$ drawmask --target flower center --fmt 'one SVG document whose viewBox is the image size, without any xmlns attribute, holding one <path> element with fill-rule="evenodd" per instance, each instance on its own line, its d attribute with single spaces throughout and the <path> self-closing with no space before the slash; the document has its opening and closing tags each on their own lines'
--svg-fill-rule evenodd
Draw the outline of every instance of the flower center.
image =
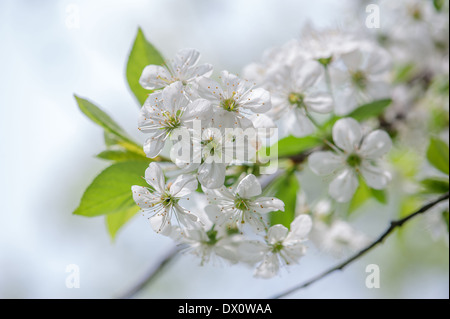
<svg viewBox="0 0 450 319">
<path fill-rule="evenodd" d="M 327 58 L 320 58 L 316 60 L 325 67 L 326 67 L 333 61 L 333 57 L 331 56 Z"/>
<path fill-rule="evenodd" d="M 283 248 L 283 243 L 280 241 L 272 245 L 272 251 L 273 253 L 277 253 L 281 251 Z"/>
<path fill-rule="evenodd" d="M 300 108 L 305 107 L 304 100 L 304 96 L 303 94 L 291 92 L 288 96 L 288 100 L 291 105 L 295 105 Z"/>
<path fill-rule="evenodd" d="M 243 199 L 239 197 L 237 197 L 234 203 L 236 208 L 241 211 L 247 211 L 249 209 L 249 205 L 246 199 Z"/>
<path fill-rule="evenodd" d="M 163 112 L 164 119 L 165 117 L 164 124 L 164 128 L 169 130 L 171 131 L 177 128 L 181 125 L 181 118 L 180 120 L 181 114 L 181 110 L 178 110 L 175 115 L 172 114 L 168 112 L 164 113 Z"/>
<path fill-rule="evenodd" d="M 167 193 L 161 197 L 161 202 L 164 207 L 168 207 L 172 206 L 178 202 L 178 199 L 173 197 L 171 194 Z"/>
<path fill-rule="evenodd" d="M 231 112 L 236 112 L 238 107 L 238 103 L 233 99 L 235 98 L 227 98 L 229 99 L 222 100 L 220 104 L 221 107 L 225 110 Z"/>
<path fill-rule="evenodd" d="M 359 155 L 355 154 L 352 154 L 347 157 L 347 164 L 351 167 L 356 167 L 360 165 L 361 163 L 361 157 Z"/>
<path fill-rule="evenodd" d="M 217 235 L 218 232 L 215 229 L 214 231 L 215 225 L 213 225 L 211 229 L 206 232 L 207 238 L 208 236 L 208 241 L 204 243 L 206 243 L 208 245 L 212 246 L 216 244 L 218 242 Z"/>
<path fill-rule="evenodd" d="M 363 71 L 359 70 L 358 71 L 352 72 L 351 75 L 351 79 L 354 85 L 360 89 L 365 89 L 367 85 L 367 77 Z"/>
</svg>

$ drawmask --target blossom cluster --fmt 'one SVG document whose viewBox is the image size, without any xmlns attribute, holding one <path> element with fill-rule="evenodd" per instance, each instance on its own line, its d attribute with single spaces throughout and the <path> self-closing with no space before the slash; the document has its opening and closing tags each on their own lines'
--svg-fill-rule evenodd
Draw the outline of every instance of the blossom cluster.
<svg viewBox="0 0 450 319">
<path fill-rule="evenodd" d="M 393 146 L 391 135 L 382 125 L 360 121 L 352 114 L 358 107 L 379 100 L 392 98 L 397 88 L 393 80 L 393 66 L 398 58 L 392 50 L 383 46 L 376 38 L 337 29 L 316 30 L 308 25 L 300 37 L 280 47 L 266 51 L 261 60 L 245 67 L 242 77 L 224 70 L 215 78 L 212 65 L 199 63 L 200 53 L 194 49 L 183 49 L 163 65 L 149 65 L 143 71 L 139 83 L 150 92 L 140 112 L 138 128 L 146 137 L 143 149 L 148 158 L 154 159 L 144 173 L 149 187 L 132 186 L 133 198 L 148 218 L 155 232 L 174 239 L 200 258 L 202 263 L 213 260 L 224 260 L 232 264 L 240 262 L 255 266 L 255 275 L 266 279 L 275 276 L 282 265 L 294 264 L 305 254 L 308 237 L 318 248 L 338 254 L 347 249 L 357 249 L 367 242 L 366 236 L 333 215 L 333 206 L 351 201 L 361 182 L 374 190 L 384 190 L 393 177 L 385 158 Z M 272 213 L 283 214 L 286 203 L 267 191 L 264 181 L 269 177 L 247 169 L 260 166 L 257 156 L 275 129 L 279 129 L 279 135 L 300 138 L 314 136 L 324 142 L 308 154 L 307 167 L 319 179 L 328 183 L 327 199 L 308 205 L 303 192 L 290 225 L 273 224 L 268 216 Z M 168 169 L 175 178 L 168 178 L 167 165 L 158 164 L 157 157 L 169 149 L 173 165 Z M 177 157 L 180 148 L 173 147 L 178 143 L 190 152 L 188 157 Z M 240 138 L 248 128 L 257 132 L 245 140 Z M 240 150 L 246 153 L 246 164 L 237 155 Z M 257 129 L 264 129 L 270 132 L 262 135 Z M 279 172 L 288 169 L 280 165 Z"/>
</svg>

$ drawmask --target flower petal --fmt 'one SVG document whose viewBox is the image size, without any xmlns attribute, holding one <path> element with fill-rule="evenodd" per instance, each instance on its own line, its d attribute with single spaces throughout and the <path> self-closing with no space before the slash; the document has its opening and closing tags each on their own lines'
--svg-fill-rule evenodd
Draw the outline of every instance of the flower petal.
<svg viewBox="0 0 450 319">
<path fill-rule="evenodd" d="M 146 140 L 143 147 L 143 150 L 147 157 L 152 158 L 156 157 L 162 150 L 165 144 L 165 141 L 167 137 L 167 134 L 160 134 L 159 136 L 155 137 L 151 137 Z"/>
<path fill-rule="evenodd" d="M 284 209 L 285 205 L 283 201 L 277 198 L 273 197 L 259 197 L 250 203 L 250 209 L 257 212 L 258 213 L 262 214 L 275 211 L 284 211 Z"/>
<path fill-rule="evenodd" d="M 359 183 L 356 174 L 352 169 L 349 168 L 344 170 L 330 183 L 329 188 L 329 193 L 336 201 L 341 202 L 348 202 L 353 196 L 357 188 Z"/>
<path fill-rule="evenodd" d="M 240 198 L 244 198 L 246 199 L 260 195 L 262 191 L 261 186 L 259 182 L 256 177 L 252 174 L 248 174 L 245 178 L 241 180 L 236 189 L 236 193 Z"/>
<path fill-rule="evenodd" d="M 324 114 L 329 113 L 333 110 L 333 101 L 331 95 L 325 92 L 315 92 L 313 93 L 309 93 L 309 94 L 305 96 L 304 102 L 308 110 L 313 112 L 320 113 Z"/>
<path fill-rule="evenodd" d="M 192 175 L 182 174 L 184 175 L 179 175 L 172 184 L 169 189 L 171 195 L 178 198 L 183 197 L 187 195 L 196 191 L 198 187 L 198 182 L 196 178 Z"/>
<path fill-rule="evenodd" d="M 358 148 L 362 138 L 362 132 L 360 124 L 356 120 L 352 118 L 344 118 L 337 121 L 334 125 L 332 131 L 333 138 L 334 142 L 337 146 L 343 150 L 348 153 L 352 153 Z"/>
<path fill-rule="evenodd" d="M 189 102 L 184 94 L 184 89 L 183 84 L 179 81 L 177 81 L 164 88 L 162 92 L 162 97 L 164 106 L 164 110 L 168 110 L 171 114 L 175 114 L 178 110 L 182 110 L 186 107 Z"/>
<path fill-rule="evenodd" d="M 164 174 L 162 170 L 158 164 L 154 162 L 151 162 L 145 172 L 145 178 L 148 184 L 152 186 L 159 194 L 163 194 L 165 191 L 165 179 Z"/>
<path fill-rule="evenodd" d="M 311 121 L 307 116 L 304 110 L 294 109 L 293 111 L 286 114 L 287 118 L 287 125 L 290 133 L 296 137 L 304 137 L 311 134 L 315 132 L 316 129 L 314 125 Z"/>
<path fill-rule="evenodd" d="M 225 178 L 226 164 L 222 163 L 218 163 L 214 162 L 209 163 L 205 162 L 201 164 L 198 170 L 198 179 L 202 185 L 209 189 L 213 189 L 218 188 L 224 185 Z"/>
<path fill-rule="evenodd" d="M 218 105 L 220 101 L 223 96 L 223 91 L 219 84 L 217 82 L 210 79 L 206 77 L 201 77 L 198 81 L 198 92 L 199 96 L 210 101 L 215 105 Z"/>
<path fill-rule="evenodd" d="M 170 82 L 172 77 L 171 76 L 167 69 L 161 66 L 157 65 L 147 65 L 144 69 L 139 80 L 140 85 L 145 89 L 153 90 L 161 88 L 166 86 L 168 82 Z"/>
<path fill-rule="evenodd" d="M 204 99 L 198 99 L 188 104 L 182 116 L 182 121 L 189 121 L 197 119 L 198 120 L 205 120 L 211 118 L 213 114 L 211 103 L 208 100 Z"/>
<path fill-rule="evenodd" d="M 322 176 L 333 174 L 340 170 L 344 167 L 344 162 L 342 157 L 330 151 L 318 151 L 320 152 L 315 152 L 310 155 L 308 159 L 308 163 L 311 170 L 316 174 Z"/>
<path fill-rule="evenodd" d="M 297 88 L 301 90 L 303 94 L 303 91 L 313 86 L 320 78 L 323 73 L 323 69 L 321 65 L 315 61 L 305 60 L 300 60 L 292 66 L 295 68 L 294 75 L 296 82 L 295 84 Z"/>
<path fill-rule="evenodd" d="M 248 91 L 239 98 L 239 104 L 248 108 L 252 111 L 256 113 L 264 113 L 270 110 L 272 106 L 271 105 L 270 92 L 262 88 L 256 88 Z"/>
<path fill-rule="evenodd" d="M 304 240 L 312 229 L 312 220 L 310 216 L 305 214 L 300 214 L 302 215 L 297 216 L 291 224 L 290 231 L 285 241 L 289 241 Z"/>
<path fill-rule="evenodd" d="M 184 70 L 195 66 L 200 58 L 200 54 L 197 50 L 189 48 L 185 48 L 187 49 L 182 49 L 176 53 L 173 63 L 173 65 L 174 71 L 178 74 L 182 74 Z"/>
<path fill-rule="evenodd" d="M 386 171 L 382 170 L 382 169 L 371 164 L 367 161 L 363 161 L 362 165 L 360 166 L 360 170 L 362 175 L 368 186 L 378 190 L 383 189 L 387 186 L 391 179 L 391 175 Z"/>
<path fill-rule="evenodd" d="M 287 236 L 289 231 L 286 227 L 280 224 L 278 224 L 269 228 L 267 237 L 268 236 L 267 240 L 269 244 L 273 245 L 279 242 L 283 242 Z"/>
<path fill-rule="evenodd" d="M 379 130 L 375 130 L 367 135 L 363 140 L 360 149 L 359 153 L 364 157 L 368 159 L 376 159 L 381 157 L 386 154 L 390 150 L 392 146 L 392 142 L 390 137 L 385 131 Z"/>
<path fill-rule="evenodd" d="M 265 244 L 261 242 L 257 241 L 244 241 L 239 245 L 238 249 L 238 253 L 241 261 L 251 264 L 254 264 L 260 261 L 264 258 L 264 254 L 269 251 L 269 247 Z"/>
<path fill-rule="evenodd" d="M 266 279 L 271 278 L 275 276 L 278 272 L 279 270 L 279 263 L 278 256 L 275 254 L 268 254 L 266 255 L 265 255 L 263 260 L 261 264 L 259 265 L 255 271 L 255 277 L 268 278 Z"/>
<path fill-rule="evenodd" d="M 143 210 L 150 209 L 154 207 L 160 200 L 159 196 L 156 196 L 149 192 L 149 190 L 145 187 L 135 185 L 131 187 L 132 191 L 132 195 L 134 200 L 139 207 Z"/>
</svg>

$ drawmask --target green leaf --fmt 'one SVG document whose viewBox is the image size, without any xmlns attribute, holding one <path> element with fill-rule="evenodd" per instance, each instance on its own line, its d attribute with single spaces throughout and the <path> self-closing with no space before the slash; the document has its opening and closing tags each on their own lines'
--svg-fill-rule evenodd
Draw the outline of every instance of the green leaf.
<svg viewBox="0 0 450 319">
<path fill-rule="evenodd" d="M 354 195 L 350 203 L 348 213 L 349 215 L 359 208 L 370 199 L 372 198 L 384 205 L 387 204 L 387 195 L 385 190 L 377 190 L 372 188 L 367 185 L 363 178 L 359 177 L 359 186 Z"/>
<path fill-rule="evenodd" d="M 447 210 L 448 211 L 444 211 L 442 214 L 442 218 L 443 216 L 444 222 L 445 222 L 447 227 L 447 231 L 449 231 L 449 211 Z"/>
<path fill-rule="evenodd" d="M 447 144 L 443 141 L 437 138 L 432 137 L 427 151 L 427 159 L 435 168 L 448 175 L 449 173 L 449 148 Z"/>
<path fill-rule="evenodd" d="M 387 199 L 387 195 L 385 190 L 379 190 L 371 188 L 370 190 L 371 190 L 372 197 L 378 201 L 379 203 L 383 204 L 387 204 L 388 200 Z"/>
<path fill-rule="evenodd" d="M 97 157 L 101 159 L 119 162 L 134 160 L 145 161 L 148 163 L 152 160 L 151 159 L 146 157 L 144 152 L 142 150 L 141 154 L 140 154 L 123 149 L 119 149 L 115 150 L 109 149 L 111 150 L 106 150 L 100 153 L 95 157 Z"/>
<path fill-rule="evenodd" d="M 287 157 L 295 155 L 312 148 L 319 146 L 323 142 L 319 138 L 311 136 L 299 138 L 293 136 L 289 136 L 282 139 L 277 142 L 278 152 L 278 156 L 279 158 L 283 157 Z M 265 155 L 266 149 L 263 149 L 261 154 Z"/>
<path fill-rule="evenodd" d="M 132 197 L 131 187 L 134 185 L 146 186 L 146 182 L 142 177 L 149 163 L 142 161 L 128 161 L 113 164 L 100 173 L 87 188 L 82 197 L 80 204 L 73 214 L 91 217 L 127 211 L 136 205 Z"/>
<path fill-rule="evenodd" d="M 81 111 L 90 119 L 95 123 L 102 127 L 105 132 L 105 136 L 104 134 L 106 144 L 115 144 L 120 145 L 125 148 L 131 151 L 135 152 L 139 154 L 142 152 L 142 147 L 136 144 L 120 126 L 106 113 L 97 106 L 91 102 L 87 100 L 74 95 L 74 96 Z"/>
<path fill-rule="evenodd" d="M 447 178 L 441 178 L 436 177 L 432 178 L 429 178 L 425 179 L 420 182 L 421 184 L 424 188 L 424 193 L 427 194 L 441 194 L 445 193 L 449 191 L 449 179 Z"/>
<path fill-rule="evenodd" d="M 363 121 L 371 118 L 376 117 L 382 114 L 386 107 L 390 105 L 392 101 L 391 99 L 382 99 L 384 100 L 379 100 L 371 103 L 360 106 L 348 115 L 348 116 L 353 118 L 359 121 Z"/>
<path fill-rule="evenodd" d="M 151 91 L 142 88 L 139 82 L 143 69 L 148 65 L 164 65 L 164 59 L 158 51 L 145 37 L 143 31 L 139 28 L 132 48 L 128 60 L 126 70 L 126 75 L 129 87 L 134 94 L 140 105 L 143 105 L 148 95 Z"/>
<path fill-rule="evenodd" d="M 442 11 L 443 8 L 445 4 L 445 0 L 433 0 L 433 4 L 437 12 L 438 10 L 438 12 Z"/>
<path fill-rule="evenodd" d="M 136 204 L 134 207 L 130 207 L 129 209 L 114 213 L 108 214 L 105 217 L 106 224 L 108 232 L 113 240 L 115 239 L 117 233 L 121 227 L 125 224 L 133 217 L 134 217 L 139 210 L 139 208 Z"/>
<path fill-rule="evenodd" d="M 359 178 L 359 186 L 356 191 L 350 203 L 348 214 L 349 215 L 362 206 L 366 201 L 370 199 L 372 195 L 371 190 L 367 185 L 362 178 Z"/>
<path fill-rule="evenodd" d="M 288 228 L 295 217 L 295 213 L 297 197 L 297 193 L 300 187 L 299 183 L 294 171 L 290 171 L 285 174 L 277 179 L 270 187 L 269 192 L 281 200 L 285 203 L 285 212 L 280 211 L 272 212 L 270 214 L 270 226 L 278 224 L 281 224 Z"/>
</svg>

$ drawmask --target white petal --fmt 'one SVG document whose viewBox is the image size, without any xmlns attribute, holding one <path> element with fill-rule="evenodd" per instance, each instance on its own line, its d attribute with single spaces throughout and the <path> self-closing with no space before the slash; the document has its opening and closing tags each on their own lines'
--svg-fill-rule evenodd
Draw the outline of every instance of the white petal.
<svg viewBox="0 0 450 319">
<path fill-rule="evenodd" d="M 222 225 L 228 221 L 229 220 L 226 214 L 223 213 L 217 205 L 208 205 L 205 207 L 205 211 L 208 217 L 208 218 L 213 224 Z"/>
<path fill-rule="evenodd" d="M 183 225 L 190 228 L 195 228 L 198 221 L 198 217 L 177 204 L 176 203 L 173 207 L 174 211 L 177 215 L 177 220 Z"/>
<path fill-rule="evenodd" d="M 334 124 L 332 132 L 334 143 L 340 148 L 348 153 L 352 153 L 359 147 L 362 137 L 362 132 L 361 128 L 359 124 L 355 119 L 351 118 L 344 118 L 339 120 Z"/>
<path fill-rule="evenodd" d="M 356 50 L 349 53 L 342 55 L 341 58 L 344 63 L 349 70 L 351 71 L 355 71 L 359 70 L 362 64 L 363 58 L 363 56 L 360 50 Z"/>
<path fill-rule="evenodd" d="M 177 52 L 176 56 L 175 56 L 173 65 L 174 69 L 174 71 L 178 74 L 182 73 L 182 71 L 188 68 L 195 66 L 200 58 L 200 54 L 197 50 L 189 48 L 185 49 L 183 49 Z"/>
<path fill-rule="evenodd" d="M 299 258 L 306 254 L 306 247 L 302 242 L 296 241 L 294 241 L 290 243 L 290 244 L 283 247 L 283 252 L 286 259 L 289 264 L 297 263 Z"/>
<path fill-rule="evenodd" d="M 273 277 L 278 273 L 279 269 L 279 263 L 278 256 L 275 254 L 267 254 L 269 255 L 265 255 L 263 262 L 259 265 L 255 271 L 255 277 L 259 277 L 268 279 Z"/>
<path fill-rule="evenodd" d="M 258 113 L 263 113 L 269 111 L 271 108 L 270 92 L 262 88 L 257 88 L 248 91 L 238 99 L 241 105 L 252 110 L 253 112 Z"/>
<path fill-rule="evenodd" d="M 308 161 L 309 167 L 315 174 L 323 176 L 333 174 L 338 171 L 344 167 L 344 162 L 342 157 L 330 151 L 318 151 L 320 152 L 315 152 L 309 156 Z"/>
<path fill-rule="evenodd" d="M 358 186 L 358 180 L 355 172 L 351 169 L 345 169 L 330 183 L 329 188 L 329 193 L 336 201 L 341 202 L 348 202 L 353 196 Z"/>
<path fill-rule="evenodd" d="M 263 243 L 256 241 L 244 241 L 239 245 L 238 249 L 238 253 L 240 257 L 240 260 L 247 263 L 253 264 L 260 261 L 264 258 L 264 254 L 269 250 L 269 247 Z"/>
<path fill-rule="evenodd" d="M 133 186 L 132 187 L 132 195 L 134 200 L 139 207 L 144 210 L 147 209 L 154 207 L 154 205 L 158 203 L 160 199 L 159 196 L 156 196 L 149 192 L 149 190 L 145 187 L 135 185 Z"/>
<path fill-rule="evenodd" d="M 192 67 L 186 70 L 181 74 L 180 73 L 181 80 L 188 81 L 190 81 L 203 76 L 206 77 L 210 77 L 213 72 L 213 66 L 210 64 L 204 64 L 194 67 Z"/>
<path fill-rule="evenodd" d="M 366 69 L 369 74 L 374 75 L 375 75 L 389 71 L 392 62 L 389 53 L 385 51 L 385 50 L 378 47 L 376 49 L 372 49 L 368 54 L 367 60 L 367 64 Z"/>
<path fill-rule="evenodd" d="M 320 113 L 324 114 L 329 113 L 333 110 L 333 102 L 332 98 L 329 93 L 321 92 L 317 92 L 315 93 L 309 93 L 309 94 L 305 96 L 304 102 L 308 110 L 313 112 Z"/>
<path fill-rule="evenodd" d="M 391 176 L 388 172 L 381 169 L 380 168 L 370 164 L 368 161 L 363 161 L 362 165 L 360 166 L 360 170 L 362 175 L 368 186 L 372 187 L 372 188 L 380 190 L 385 188 L 391 179 Z"/>
<path fill-rule="evenodd" d="M 158 193 L 163 194 L 165 191 L 165 179 L 164 174 L 162 170 L 158 164 L 154 162 L 151 162 L 145 172 L 145 178 L 148 184 L 152 186 Z"/>
<path fill-rule="evenodd" d="M 285 206 L 284 202 L 277 198 L 273 197 L 261 197 L 256 199 L 250 203 L 250 209 L 260 214 L 265 213 L 276 211 L 284 211 Z"/>
<path fill-rule="evenodd" d="M 183 174 L 185 175 L 180 175 L 178 176 L 170 187 L 170 194 L 173 196 L 178 198 L 183 197 L 187 195 L 196 191 L 198 187 L 198 183 L 196 178 L 194 176 Z"/>
<path fill-rule="evenodd" d="M 279 242 L 283 242 L 287 236 L 289 231 L 286 227 L 280 224 L 278 224 L 269 228 L 268 233 L 268 240 L 267 238 L 268 243 L 272 245 L 277 243 Z"/>
<path fill-rule="evenodd" d="M 147 157 L 152 158 L 156 157 L 162 150 L 165 144 L 165 141 L 167 137 L 167 135 L 161 135 L 157 137 L 151 137 L 146 140 L 143 147 L 143 150 Z"/>
<path fill-rule="evenodd" d="M 212 112 L 212 108 L 211 104 L 208 100 L 204 99 L 198 99 L 188 104 L 182 116 L 182 121 L 188 121 L 196 119 L 199 120 L 205 120 L 211 118 L 213 113 Z"/>
<path fill-rule="evenodd" d="M 323 72 L 322 66 L 318 63 L 314 61 L 303 60 L 294 65 L 295 71 L 294 70 L 295 78 L 297 79 L 295 84 L 297 88 L 303 91 L 309 88 L 315 84 L 320 78 Z M 303 92 L 298 92 L 301 93 Z"/>
<path fill-rule="evenodd" d="M 305 214 L 300 214 L 302 215 L 297 216 L 291 224 L 290 229 L 290 231 L 286 239 L 286 242 L 295 241 L 305 239 L 311 230 L 312 228 L 312 220 L 310 216 Z"/>
<path fill-rule="evenodd" d="M 169 111 L 171 114 L 175 114 L 179 110 L 183 109 L 189 102 L 184 94 L 184 89 L 183 84 L 179 81 L 177 81 L 164 88 L 162 92 L 162 97 L 165 110 Z"/>
<path fill-rule="evenodd" d="M 213 189 L 218 188 L 224 185 L 226 168 L 226 164 L 213 162 L 211 163 L 206 163 L 206 162 L 199 166 L 198 173 L 198 179 L 202 185 L 209 189 Z"/>
<path fill-rule="evenodd" d="M 359 154 L 368 159 L 376 159 L 381 157 L 386 154 L 390 150 L 392 146 L 392 142 L 390 137 L 385 131 L 379 130 L 375 130 L 364 137 L 363 141 L 360 148 Z"/>
<path fill-rule="evenodd" d="M 309 118 L 305 114 L 304 110 L 295 109 L 287 114 L 287 125 L 290 133 L 296 137 L 304 137 L 311 134 L 315 132 L 316 128 Z"/>
<path fill-rule="evenodd" d="M 155 65 L 149 65 L 145 67 L 139 80 L 140 85 L 144 88 L 151 90 L 160 88 L 165 87 L 170 80 L 171 76 L 167 69 L 161 66 Z"/>
<path fill-rule="evenodd" d="M 219 84 L 216 82 L 208 78 L 204 77 L 203 77 L 199 79 L 198 84 L 198 93 L 201 97 L 211 101 L 212 102 L 216 104 L 218 104 L 221 99 L 223 95 L 223 91 Z"/>
<path fill-rule="evenodd" d="M 241 180 L 236 189 L 236 193 L 239 197 L 244 198 L 249 198 L 254 197 L 260 195 L 262 191 L 261 186 L 259 182 L 256 177 L 252 174 L 248 174 L 245 178 Z"/>
</svg>

